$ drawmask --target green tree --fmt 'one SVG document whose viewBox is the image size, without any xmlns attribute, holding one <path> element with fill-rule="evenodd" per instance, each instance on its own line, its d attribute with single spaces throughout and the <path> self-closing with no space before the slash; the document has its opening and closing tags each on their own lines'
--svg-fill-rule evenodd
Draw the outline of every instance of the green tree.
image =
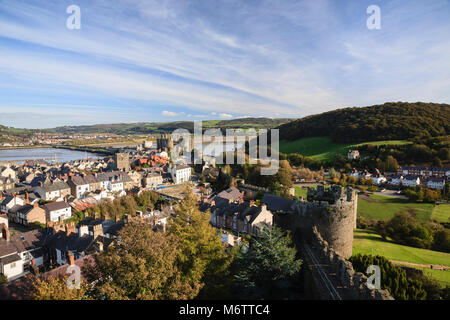
<svg viewBox="0 0 450 320">
<path fill-rule="evenodd" d="M 217 229 L 213 228 L 210 224 L 209 220 L 211 215 L 203 213 L 198 209 L 197 200 L 188 187 L 186 192 L 187 196 L 185 200 L 181 202 L 176 210 L 176 217 L 171 220 L 169 232 L 176 237 L 182 242 L 181 250 L 177 260 L 181 270 L 184 270 L 184 279 L 192 279 L 193 282 L 201 284 L 202 288 L 198 298 L 203 299 L 217 299 L 226 296 L 229 292 L 228 288 L 231 284 L 231 278 L 229 272 L 229 267 L 233 260 L 234 256 L 232 251 L 227 250 L 224 244 L 220 240 Z"/>
<path fill-rule="evenodd" d="M 247 252 L 241 255 L 237 261 L 235 268 L 235 284 L 237 296 L 246 299 L 281 299 L 286 293 L 286 289 L 290 287 L 295 281 L 301 267 L 302 261 L 296 258 L 296 250 L 292 243 L 290 236 L 285 234 L 280 228 L 274 226 L 273 228 L 263 227 L 259 235 L 252 238 Z"/>
<path fill-rule="evenodd" d="M 385 170 L 388 171 L 396 171 L 398 169 L 399 165 L 397 161 L 393 156 L 389 155 L 388 155 L 385 162 Z"/>
</svg>

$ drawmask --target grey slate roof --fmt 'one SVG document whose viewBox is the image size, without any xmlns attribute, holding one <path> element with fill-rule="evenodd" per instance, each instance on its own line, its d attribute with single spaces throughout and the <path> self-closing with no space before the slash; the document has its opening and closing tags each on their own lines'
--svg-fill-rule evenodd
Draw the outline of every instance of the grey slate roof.
<svg viewBox="0 0 450 320">
<path fill-rule="evenodd" d="M 51 202 L 43 205 L 42 207 L 47 211 L 53 211 L 60 210 L 66 208 L 70 208 L 70 206 L 67 202 L 61 201 L 57 202 Z"/>
</svg>

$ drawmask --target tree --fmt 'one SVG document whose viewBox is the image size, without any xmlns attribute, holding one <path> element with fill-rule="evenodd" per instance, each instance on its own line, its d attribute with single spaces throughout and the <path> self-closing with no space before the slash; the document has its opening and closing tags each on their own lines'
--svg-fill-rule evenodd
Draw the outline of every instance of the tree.
<svg viewBox="0 0 450 320">
<path fill-rule="evenodd" d="M 174 235 L 153 231 L 149 224 L 131 220 L 119 233 L 120 240 L 111 245 L 102 253 L 95 255 L 95 263 L 85 267 L 83 271 L 89 282 L 95 284 L 90 294 L 97 298 L 118 300 L 139 299 L 151 300 L 162 299 L 193 299 L 199 292 L 201 284 L 190 277 L 185 277 L 189 270 L 183 270 L 177 263 L 181 250 L 182 243 Z"/>
<path fill-rule="evenodd" d="M 191 282 L 200 283 L 202 287 L 198 298 L 205 299 L 221 298 L 227 295 L 231 277 L 229 273 L 229 267 L 233 259 L 233 252 L 228 251 L 219 238 L 217 230 L 210 225 L 209 220 L 210 215 L 203 213 L 198 209 L 197 200 L 189 188 L 187 188 L 185 200 L 181 202 L 176 211 L 176 217 L 171 220 L 169 232 L 180 240 L 182 244 L 178 262 L 181 269 L 185 271 L 184 275 L 185 279 L 191 279 Z"/>
<path fill-rule="evenodd" d="M 397 161 L 392 155 L 388 155 L 385 162 L 385 170 L 388 171 L 396 171 L 399 166 L 398 162 Z"/>
<path fill-rule="evenodd" d="M 330 167 L 329 174 L 331 179 L 337 178 L 339 180 L 341 176 L 339 172 L 338 172 L 332 167 L 331 169 Z"/>
<path fill-rule="evenodd" d="M 246 299 L 281 299 L 286 293 L 286 289 L 291 286 L 301 267 L 302 261 L 296 258 L 296 250 L 292 243 L 290 236 L 285 234 L 280 228 L 275 226 L 271 228 L 267 227 L 263 227 L 259 235 L 252 237 L 247 253 L 242 254 L 237 261 L 235 267 L 235 285 L 237 296 Z"/>
<path fill-rule="evenodd" d="M 68 275 L 63 277 L 51 278 L 36 278 L 32 280 L 29 289 L 29 295 L 31 299 L 36 300 L 84 300 L 88 299 L 86 293 L 88 288 L 86 284 L 82 282 L 79 289 L 75 288 L 68 288 L 67 283 Z"/>
</svg>

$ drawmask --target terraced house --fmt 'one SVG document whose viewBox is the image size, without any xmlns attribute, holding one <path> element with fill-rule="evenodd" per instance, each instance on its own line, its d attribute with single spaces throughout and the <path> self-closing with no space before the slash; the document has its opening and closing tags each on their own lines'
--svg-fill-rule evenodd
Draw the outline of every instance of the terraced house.
<svg viewBox="0 0 450 320">
<path fill-rule="evenodd" d="M 7 177 L 0 177 L 0 191 L 3 191 L 14 188 L 16 183 L 15 179 Z"/>
<path fill-rule="evenodd" d="M 33 191 L 38 194 L 41 198 L 48 201 L 51 200 L 61 200 L 70 195 L 72 193 L 68 184 L 62 181 L 54 181 L 56 182 L 45 183 L 41 184 L 41 185 L 34 188 Z"/>
<path fill-rule="evenodd" d="M 0 239 L 0 273 L 6 276 L 10 280 L 20 277 L 29 272 L 30 266 L 33 264 L 38 267 L 44 264 L 47 258 L 46 251 L 43 247 L 50 233 L 50 230 L 46 228 L 38 229 L 16 235 L 11 236 L 8 228 L 4 225 L 0 225 L 1 233 L 2 237 Z"/>
<path fill-rule="evenodd" d="M 73 175 L 71 174 L 68 181 L 68 185 L 70 186 L 71 194 L 76 198 L 81 198 L 88 193 L 101 189 L 101 184 L 95 175 Z"/>
<path fill-rule="evenodd" d="M 105 190 L 111 192 L 119 192 L 124 190 L 124 178 L 125 174 L 122 174 L 116 171 L 117 172 L 112 172 L 98 173 L 97 178 L 100 183 L 100 187 Z"/>
<path fill-rule="evenodd" d="M 46 214 L 45 210 L 40 207 L 37 203 L 36 203 L 32 205 L 30 204 L 26 204 L 22 206 L 15 207 L 9 211 L 9 220 L 16 223 L 27 226 L 28 225 L 37 222 L 41 224 L 46 224 Z"/>
<path fill-rule="evenodd" d="M 49 222 L 57 222 L 62 221 L 71 217 L 72 213 L 71 206 L 67 203 L 63 201 L 59 201 L 61 202 L 54 202 L 48 203 L 42 206 L 46 213 L 46 221 Z"/>
</svg>

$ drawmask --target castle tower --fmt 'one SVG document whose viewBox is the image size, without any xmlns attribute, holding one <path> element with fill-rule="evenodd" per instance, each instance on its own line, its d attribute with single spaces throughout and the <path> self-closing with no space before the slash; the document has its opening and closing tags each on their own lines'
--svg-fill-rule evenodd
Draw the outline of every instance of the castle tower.
<svg viewBox="0 0 450 320">
<path fill-rule="evenodd" d="M 129 171 L 131 170 L 129 157 L 128 153 L 116 153 L 114 157 L 114 158 L 116 165 L 117 170 Z"/>
<path fill-rule="evenodd" d="M 337 253 L 346 258 L 352 256 L 353 230 L 356 225 L 357 201 L 357 196 L 356 191 L 350 188 L 345 189 L 340 186 L 334 186 L 326 190 L 322 188 L 308 190 L 308 202 L 296 202 L 294 208 L 294 214 L 286 215 L 287 214 L 276 215 L 275 220 L 276 224 L 283 228 L 288 229 L 300 239 L 308 241 L 312 239 L 313 228 L 315 227 L 322 237 Z"/>
</svg>

